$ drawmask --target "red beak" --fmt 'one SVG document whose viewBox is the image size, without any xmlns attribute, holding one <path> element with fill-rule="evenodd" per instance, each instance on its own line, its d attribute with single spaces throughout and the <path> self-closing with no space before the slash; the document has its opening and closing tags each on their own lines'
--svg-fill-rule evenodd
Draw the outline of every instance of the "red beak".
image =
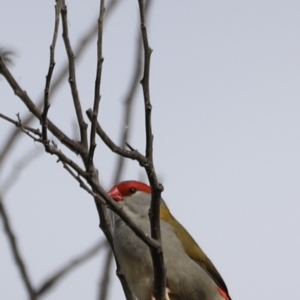
<svg viewBox="0 0 300 300">
<path fill-rule="evenodd" d="M 116 201 L 122 201 L 123 199 L 123 198 L 120 192 L 116 186 L 115 186 L 113 187 L 112 187 L 110 191 L 108 193 L 111 198 Z"/>
</svg>

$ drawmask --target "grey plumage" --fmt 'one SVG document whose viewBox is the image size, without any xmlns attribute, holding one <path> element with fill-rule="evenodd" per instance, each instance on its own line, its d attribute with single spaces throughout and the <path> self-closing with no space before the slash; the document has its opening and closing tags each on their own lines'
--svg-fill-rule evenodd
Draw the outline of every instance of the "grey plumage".
<svg viewBox="0 0 300 300">
<path fill-rule="evenodd" d="M 185 253 L 180 241 L 169 224 L 161 219 L 161 225 L 162 243 L 165 263 L 167 270 L 167 285 L 171 292 L 169 296 L 171 300 L 224 300 L 219 293 L 215 282 L 210 275 Z M 153 273 L 151 256 L 148 248 L 119 217 L 115 214 L 114 233 L 114 246 L 117 257 L 126 278 L 130 287 L 139 300 L 150 300 L 153 286 Z M 148 212 L 150 204 L 151 194 L 138 191 L 129 197 L 124 197 L 124 201 L 117 202 L 127 214 L 146 234 L 150 235 L 150 225 L 148 216 Z"/>
</svg>

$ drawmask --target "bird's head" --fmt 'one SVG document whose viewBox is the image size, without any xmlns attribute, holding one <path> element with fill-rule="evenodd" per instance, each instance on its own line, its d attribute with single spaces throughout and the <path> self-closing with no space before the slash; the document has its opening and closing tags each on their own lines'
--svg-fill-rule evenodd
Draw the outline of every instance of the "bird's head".
<svg viewBox="0 0 300 300">
<path fill-rule="evenodd" d="M 124 210 L 135 214 L 139 214 L 139 215 L 147 218 L 150 205 L 151 197 L 151 187 L 141 182 L 135 181 L 124 181 L 112 187 L 108 193 L 111 198 L 118 203 L 119 206 L 124 208 Z"/>
</svg>

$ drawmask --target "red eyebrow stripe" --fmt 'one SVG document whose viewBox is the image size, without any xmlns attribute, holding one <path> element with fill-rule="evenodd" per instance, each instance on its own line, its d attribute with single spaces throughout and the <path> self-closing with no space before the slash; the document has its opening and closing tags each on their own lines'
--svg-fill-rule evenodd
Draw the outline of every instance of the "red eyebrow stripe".
<svg viewBox="0 0 300 300">
<path fill-rule="evenodd" d="M 134 188 L 138 191 L 140 191 L 151 194 L 151 187 L 147 185 L 144 183 L 136 181 L 125 181 L 123 182 L 122 182 L 117 185 L 116 186 L 119 191 L 123 196 L 127 196 L 131 195 L 130 190 L 130 188 Z"/>
</svg>

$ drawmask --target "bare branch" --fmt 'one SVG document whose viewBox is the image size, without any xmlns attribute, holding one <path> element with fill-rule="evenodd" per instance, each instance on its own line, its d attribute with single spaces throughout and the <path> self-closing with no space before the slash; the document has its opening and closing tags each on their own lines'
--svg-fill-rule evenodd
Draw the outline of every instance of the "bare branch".
<svg viewBox="0 0 300 300">
<path fill-rule="evenodd" d="M 140 164 L 140 165 L 144 166 L 148 165 L 148 160 L 141 154 L 136 150 L 133 150 L 129 151 L 122 148 L 116 145 L 103 130 L 99 123 L 97 123 L 97 133 L 101 138 L 104 143 L 115 153 L 123 156 L 124 157 L 129 158 L 133 160 L 137 160 Z M 92 119 L 92 110 L 90 109 L 86 111 L 86 112 L 90 120 Z"/>
<path fill-rule="evenodd" d="M 35 129 L 31 127 L 24 125 L 19 121 L 15 121 L 12 119 L 0 113 L 0 118 L 1 118 L 15 125 L 16 127 L 24 130 L 24 129 L 31 132 L 36 135 L 40 137 L 42 137 L 42 135 L 39 129 Z"/>
<path fill-rule="evenodd" d="M 77 164 L 72 160 L 67 157 L 57 146 L 54 141 L 52 141 L 52 145 L 47 141 L 43 141 L 43 139 L 38 139 L 33 136 L 30 132 L 32 131 L 35 133 L 36 130 L 31 128 L 27 126 L 28 132 L 24 129 L 20 118 L 18 114 L 18 125 L 25 134 L 26 134 L 32 139 L 36 142 L 38 142 L 45 145 L 45 143 L 49 144 L 44 148 L 47 149 L 47 152 L 53 155 L 56 155 L 59 159 L 59 161 L 61 161 L 65 164 L 69 166 L 77 172 L 81 176 L 86 177 L 87 173 Z M 9 117 L 5 117 L 6 120 Z"/>
<path fill-rule="evenodd" d="M 50 60 L 48 72 L 46 78 L 46 80 L 44 92 L 44 105 L 43 112 L 41 116 L 41 120 L 43 139 L 45 143 L 48 140 L 47 133 L 47 116 L 48 110 L 50 106 L 49 101 L 49 92 L 53 71 L 55 66 L 55 62 L 54 57 L 56 43 L 58 34 L 59 22 L 59 18 L 62 6 L 62 0 L 59 0 L 55 6 L 55 21 L 54 32 L 52 40 L 52 43 L 50 47 Z"/>
<path fill-rule="evenodd" d="M 71 171 L 70 167 L 77 172 L 80 176 L 84 178 L 88 181 L 95 193 L 84 184 L 80 177 L 76 175 L 72 176 L 80 183 L 80 186 L 93 196 L 97 203 L 98 214 L 100 210 L 100 218 L 101 222 L 100 226 L 106 236 L 112 247 L 113 247 L 112 238 L 112 234 L 107 225 L 109 223 L 103 209 L 99 210 L 99 206 L 108 204 L 114 212 L 118 214 L 130 228 L 132 228 L 141 239 L 150 247 L 157 247 L 158 244 L 150 238 L 138 227 L 133 223 L 132 223 L 130 219 L 115 203 L 99 185 L 93 171 L 93 173 L 87 173 L 82 169 L 73 161 L 63 154 L 61 150 L 59 150 L 55 144 L 53 146 L 49 144 L 49 153 L 56 155 L 59 159 L 59 161 L 63 162 L 66 169 Z M 128 286 L 124 277 L 122 277 L 121 272 L 118 273 L 119 277 L 124 288 L 125 293 L 130 294 Z M 30 135 L 30 137 L 41 143 L 43 143 L 42 139 L 36 139 Z M 22 124 L 20 119 L 19 122 L 19 126 L 22 130 Z M 134 299 L 129 297 L 126 299 Z M 101 197 L 97 196 L 100 194 Z"/>
<path fill-rule="evenodd" d="M 81 141 L 84 150 L 87 151 L 88 144 L 87 143 L 87 125 L 85 122 L 83 117 L 81 105 L 77 88 L 76 78 L 75 65 L 75 57 L 72 50 L 71 44 L 69 38 L 68 28 L 67 11 L 67 7 L 64 0 L 63 1 L 63 6 L 61 10 L 62 21 L 63 29 L 63 38 L 68 58 L 69 66 L 69 79 L 68 79 L 71 89 L 72 96 L 77 118 L 78 124 L 80 129 Z M 86 164 L 85 158 L 86 157 L 82 156 L 85 164 Z"/>
<path fill-rule="evenodd" d="M 160 220 L 159 216 L 160 210 L 160 205 L 161 193 L 163 190 L 163 186 L 158 181 L 154 167 L 153 158 L 153 137 L 151 119 L 152 106 L 150 100 L 150 90 L 149 86 L 150 70 L 150 59 L 152 50 L 149 46 L 145 21 L 145 11 L 144 0 L 138 0 L 139 6 L 141 26 L 141 31 L 144 49 L 144 72 L 141 82 L 143 90 L 145 113 L 146 146 L 146 156 L 148 163 L 145 167 L 152 190 L 152 199 L 149 213 L 151 232 L 151 237 L 156 240 L 161 244 Z M 165 300 L 166 278 L 166 271 L 164 263 L 162 248 L 150 248 L 152 258 L 154 273 L 154 298 Z"/>
<path fill-rule="evenodd" d="M 61 161 L 68 165 L 69 166 L 76 171 L 79 175 L 84 177 L 87 176 L 87 173 L 77 164 L 72 160 L 67 157 L 60 149 L 58 149 L 56 144 L 52 141 L 53 145 L 53 146 L 50 147 L 50 149 L 49 153 L 53 155 L 55 155 L 59 158 L 58 162 Z"/>
<path fill-rule="evenodd" d="M 102 51 L 103 29 L 104 14 L 105 10 L 104 4 L 105 0 L 101 0 L 100 7 L 100 11 L 98 21 L 98 30 L 97 53 L 97 67 L 95 84 L 94 103 L 93 110 L 91 116 L 91 125 L 90 147 L 88 157 L 88 171 L 91 172 L 95 170 L 93 162 L 94 153 L 96 146 L 96 134 L 98 114 L 101 97 L 100 94 L 100 87 L 102 71 L 103 59 Z M 113 238 L 111 224 L 111 222 L 108 216 L 106 206 L 98 201 L 96 197 L 94 197 L 95 203 L 98 213 L 100 221 L 100 227 L 105 235 L 111 247 L 112 251 L 114 251 Z M 112 261 L 112 254 L 114 254 L 115 259 L 117 266 L 117 270 L 120 270 L 120 268 L 117 257 L 111 250 L 108 254 L 106 267 L 102 279 L 100 287 L 102 287 L 99 293 L 99 298 L 103 300 L 107 298 L 108 283 L 109 283 L 110 266 Z M 119 274 L 119 279 L 122 285 L 127 300 L 133 300 L 134 297 L 129 287 L 125 277 Z M 98 175 L 96 179 L 99 184 Z M 120 174 L 121 170 L 117 173 Z"/>
<path fill-rule="evenodd" d="M 98 21 L 98 29 L 97 52 L 97 67 L 95 84 L 94 99 L 94 104 L 93 108 L 91 124 L 90 147 L 88 157 L 88 168 L 89 172 L 93 167 L 93 161 L 94 153 L 96 146 L 96 131 L 98 115 L 100 101 L 101 97 L 100 93 L 100 89 L 102 70 L 103 61 L 102 50 L 103 28 L 103 22 L 105 9 L 104 4 L 105 0 L 101 0 L 100 5 L 100 11 Z"/>
<path fill-rule="evenodd" d="M 82 253 L 67 263 L 47 279 L 43 282 L 37 290 L 36 294 L 39 296 L 43 295 L 56 285 L 61 279 L 76 268 L 83 264 L 96 255 L 101 249 L 107 245 L 106 241 L 100 241 L 90 247 Z"/>
<path fill-rule="evenodd" d="M 20 128 L 22 132 L 23 132 L 36 142 L 41 142 L 43 141 L 39 138 L 36 138 L 31 132 L 31 131 L 36 132 L 35 129 L 31 129 L 31 128 L 27 126 L 27 128 L 30 130 L 25 130 L 22 124 L 22 123 L 19 113 L 17 115 L 19 125 L 20 123 Z"/>
<path fill-rule="evenodd" d="M 81 188 L 85 190 L 97 200 L 100 204 L 109 206 L 111 210 L 122 218 L 122 219 L 137 235 L 142 240 L 150 247 L 156 248 L 160 246 L 156 241 L 147 236 L 127 215 L 108 195 L 106 191 L 92 178 L 85 176 L 85 178 L 88 182 L 92 189 L 89 188 L 83 181 L 80 176 L 76 175 L 68 166 L 64 165 L 64 166 L 68 171 L 78 182 Z M 64 161 L 61 159 L 63 163 Z M 95 192 L 92 191 L 95 190 Z"/>
<path fill-rule="evenodd" d="M 8 214 L 7 214 L 5 206 L 2 198 L 0 194 L 0 214 L 2 217 L 5 232 L 12 250 L 12 253 L 17 266 L 22 278 L 23 283 L 24 282 L 27 293 L 31 300 L 35 300 L 36 298 L 36 291 L 35 291 L 32 283 L 29 277 L 24 260 L 21 255 L 19 247 L 17 244 L 16 238 L 10 223 Z"/>
<path fill-rule="evenodd" d="M 97 31 L 98 26 L 93 24 L 94 25 L 90 28 L 88 30 L 79 41 L 77 48 L 75 51 L 75 56 L 78 60 L 83 54 L 85 50 L 89 44 L 92 40 Z M 5 143 L 0 154 L 0 164 L 9 152 L 9 151 L 16 140 L 21 131 L 17 130 L 13 130 L 13 131 Z M 59 86 L 64 82 L 63 79 L 68 73 L 68 63 L 66 63 L 58 75 L 53 81 L 51 86 L 50 93 L 51 94 L 58 90 Z M 116 7 L 116 4 L 121 3 L 117 0 L 111 0 L 107 6 L 106 11 L 106 19 L 108 19 L 111 14 Z M 27 125 L 34 119 L 34 115 L 30 113 L 23 118 L 23 124 Z M 44 98 L 44 94 L 38 102 L 37 107 L 39 109 L 43 108 Z M 5 63 L 7 56 L 2 51 L 2 57 Z M 12 54 L 9 50 L 8 55 Z"/>
<path fill-rule="evenodd" d="M 148 44 L 145 22 L 144 2 L 139 0 L 141 19 L 142 37 L 144 48 L 144 74 L 141 82 L 143 87 L 146 119 L 146 155 L 144 156 L 129 145 L 129 151 L 116 146 L 101 128 L 97 121 L 100 99 L 100 91 L 101 73 L 103 60 L 102 55 L 102 37 L 104 6 L 104 0 L 101 1 L 101 5 L 98 26 L 98 55 L 97 72 L 95 86 L 95 93 L 93 110 L 88 110 L 87 113 L 92 125 L 90 140 L 90 148 L 88 152 L 87 131 L 87 126 L 83 118 L 82 111 L 77 89 L 75 70 L 75 58 L 71 47 L 68 33 L 67 14 L 67 9 L 65 5 L 65 1 L 62 0 L 63 5 L 61 12 L 63 27 L 63 37 L 69 61 L 69 79 L 73 100 L 81 135 L 81 142 L 77 143 L 71 140 L 62 133 L 51 121 L 47 119 L 47 113 L 49 106 L 49 92 L 52 74 L 54 66 L 54 46 L 50 58 L 50 64 L 46 81 L 44 100 L 44 109 L 42 114 L 24 91 L 20 88 L 11 75 L 2 65 L 0 60 L 0 72 L 5 73 L 5 77 L 17 95 L 25 104 L 29 109 L 42 123 L 42 139 L 36 139 L 45 145 L 46 151 L 57 156 L 64 166 L 85 190 L 94 197 L 100 218 L 100 226 L 107 238 L 113 249 L 112 240 L 112 234 L 106 211 L 107 204 L 111 210 L 120 216 L 123 220 L 151 250 L 155 277 L 155 284 L 154 289 L 156 299 L 164 299 L 165 281 L 165 273 L 162 252 L 160 242 L 160 231 L 158 214 L 159 208 L 160 195 L 163 188 L 158 182 L 156 176 L 153 163 L 153 138 L 151 126 L 151 107 L 149 85 L 149 75 L 151 50 Z M 128 217 L 107 194 L 100 185 L 98 181 L 97 171 L 93 164 L 94 153 L 96 145 L 95 136 L 96 132 L 108 146 L 114 152 L 125 157 L 136 160 L 145 168 L 153 191 L 150 216 L 151 224 L 151 239 L 138 227 Z M 60 151 L 55 144 L 51 145 L 47 139 L 47 124 L 49 130 L 65 145 L 74 152 L 80 154 L 86 168 L 87 172 Z M 126 142 L 127 134 L 122 143 L 122 147 Z M 132 293 L 129 293 L 128 299 L 132 299 Z M 20 128 L 24 131 L 20 120 Z M 34 138 L 30 133 L 30 138 Z M 124 290 L 127 298 L 126 290 Z"/>
</svg>

